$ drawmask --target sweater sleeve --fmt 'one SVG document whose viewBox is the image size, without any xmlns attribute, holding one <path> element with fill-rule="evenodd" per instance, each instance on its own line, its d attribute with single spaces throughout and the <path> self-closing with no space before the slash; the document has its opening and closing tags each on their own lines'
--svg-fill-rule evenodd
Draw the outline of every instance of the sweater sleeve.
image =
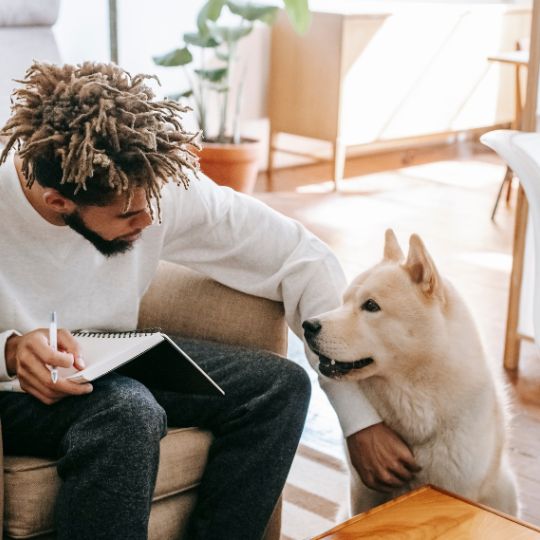
<svg viewBox="0 0 540 540">
<path fill-rule="evenodd" d="M 346 284 L 344 273 L 335 256 L 328 247 L 299 223 L 280 214 L 254 198 L 217 185 L 201 174 L 200 180 L 194 179 L 188 191 L 167 186 L 170 199 L 164 212 L 165 235 L 162 258 L 190 267 L 223 284 L 250 294 L 283 302 L 288 326 L 303 340 L 302 323 L 305 319 L 338 307 Z M 345 436 L 381 421 L 375 410 L 354 382 L 338 382 L 319 375 L 320 384 L 336 411 Z M 317 371 L 318 358 L 306 347 L 306 352 L 311 365 Z"/>
<path fill-rule="evenodd" d="M 15 377 L 10 376 L 7 369 L 5 354 L 5 349 L 7 340 L 13 335 L 20 335 L 17 331 L 13 330 L 9 330 L 0 333 L 0 381 L 12 381 Z"/>
</svg>

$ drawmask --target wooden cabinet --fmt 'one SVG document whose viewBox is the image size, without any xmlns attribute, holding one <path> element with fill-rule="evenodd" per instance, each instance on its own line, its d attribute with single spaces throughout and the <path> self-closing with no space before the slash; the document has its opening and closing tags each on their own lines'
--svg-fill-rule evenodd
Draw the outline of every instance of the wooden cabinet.
<svg viewBox="0 0 540 540">
<path fill-rule="evenodd" d="M 491 4 L 439 4 L 343 2 L 335 1 L 330 9 L 318 9 L 315 3 L 311 28 L 305 36 L 299 36 L 293 30 L 283 14 L 273 27 L 269 95 L 270 140 L 269 171 L 272 167 L 277 133 L 287 133 L 331 142 L 334 147 L 334 180 L 342 179 L 346 147 L 372 144 L 374 149 L 433 136 L 510 123 L 514 116 L 514 72 L 512 67 L 488 62 L 487 57 L 499 51 L 513 50 L 517 41 L 529 34 L 531 8 L 527 5 Z"/>
</svg>

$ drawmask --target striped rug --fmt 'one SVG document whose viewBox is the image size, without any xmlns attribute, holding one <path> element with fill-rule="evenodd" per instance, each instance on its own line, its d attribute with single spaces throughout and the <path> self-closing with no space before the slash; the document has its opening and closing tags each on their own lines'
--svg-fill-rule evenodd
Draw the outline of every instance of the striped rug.
<svg viewBox="0 0 540 540">
<path fill-rule="evenodd" d="M 282 520 L 282 533 L 281 540 L 301 540 L 322 533 L 345 519 L 347 515 L 348 477 L 346 466 L 342 460 L 301 443 L 294 461 L 284 491 L 284 498 Z"/>
<path fill-rule="evenodd" d="M 305 368 L 312 382 L 312 394 L 303 435 L 284 490 L 282 521 L 282 540 L 302 540 L 322 533 L 347 518 L 349 484 L 347 468 L 345 462 L 342 433 L 335 413 L 317 382 L 317 374 L 309 365 L 305 356 L 302 342 L 290 331 L 289 336 L 288 357 Z"/>
</svg>

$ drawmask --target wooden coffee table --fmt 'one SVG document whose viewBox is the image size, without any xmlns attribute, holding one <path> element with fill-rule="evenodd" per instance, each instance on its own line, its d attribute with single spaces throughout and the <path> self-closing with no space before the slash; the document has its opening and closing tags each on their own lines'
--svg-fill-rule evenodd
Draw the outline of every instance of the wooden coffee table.
<svg viewBox="0 0 540 540">
<path fill-rule="evenodd" d="M 369 511 L 358 515 L 312 540 L 351 540 L 356 539 L 415 540 L 448 539 L 459 540 L 540 540 L 540 529 L 509 516 L 432 486 L 424 486 Z"/>
</svg>

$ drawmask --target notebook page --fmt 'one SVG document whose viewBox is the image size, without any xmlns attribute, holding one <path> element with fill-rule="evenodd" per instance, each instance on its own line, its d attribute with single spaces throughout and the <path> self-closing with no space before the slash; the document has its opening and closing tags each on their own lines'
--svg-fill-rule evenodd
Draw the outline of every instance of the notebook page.
<svg viewBox="0 0 540 540">
<path fill-rule="evenodd" d="M 74 334 L 81 348 L 81 353 L 86 365 L 85 369 L 81 371 L 74 368 L 59 368 L 59 375 L 74 380 L 84 379 L 91 380 L 97 376 L 114 369 L 120 365 L 162 341 L 164 337 L 159 333 L 148 334 L 122 333 L 105 333 L 101 334 L 93 332 L 80 335 Z"/>
</svg>

